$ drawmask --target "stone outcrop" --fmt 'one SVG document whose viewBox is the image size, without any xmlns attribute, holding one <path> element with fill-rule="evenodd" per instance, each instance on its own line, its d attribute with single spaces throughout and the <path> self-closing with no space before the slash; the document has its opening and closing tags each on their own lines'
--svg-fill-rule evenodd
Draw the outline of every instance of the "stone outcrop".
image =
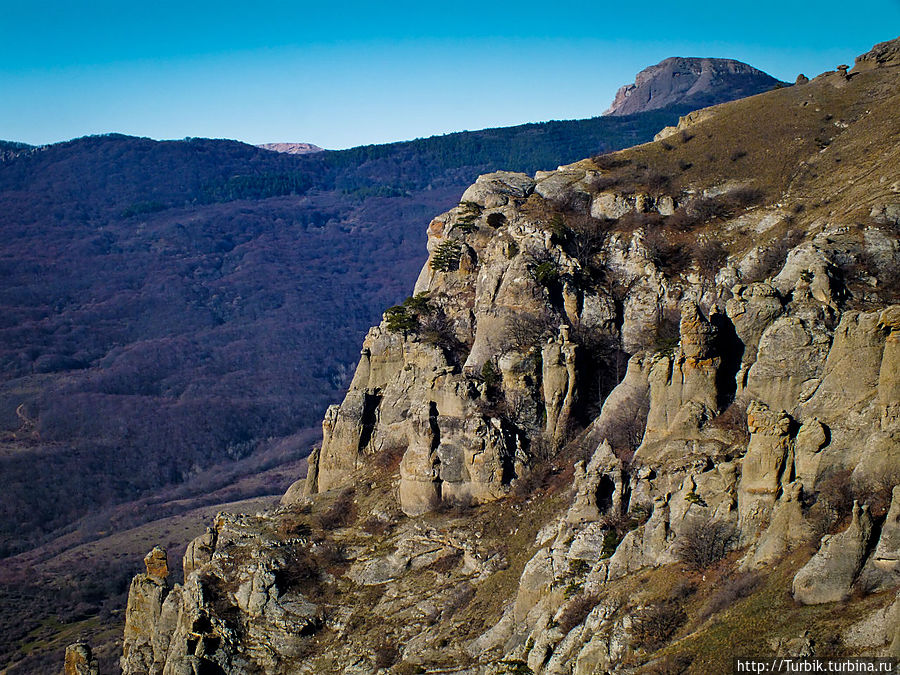
<svg viewBox="0 0 900 675">
<path fill-rule="evenodd" d="M 822 538 L 819 550 L 807 564 L 795 575 L 792 585 L 793 597 L 802 604 L 818 604 L 843 600 L 849 596 L 852 585 L 861 570 L 872 531 L 872 521 L 867 507 L 854 503 L 852 520 L 847 529 L 837 535 L 827 535 Z"/>
<path fill-rule="evenodd" d="M 804 517 L 801 500 L 802 485 L 798 480 L 786 486 L 780 497 L 772 507 L 770 522 L 754 547 L 752 556 L 749 562 L 751 566 L 759 566 L 777 561 L 797 546 L 812 540 L 814 532 L 812 524 Z"/>
<path fill-rule="evenodd" d="M 183 578 L 187 579 L 193 571 L 211 562 L 215 549 L 217 535 L 214 529 L 208 527 L 203 535 L 201 535 L 190 542 L 183 557 Z"/>
<path fill-rule="evenodd" d="M 672 57 L 665 60 L 638 73 L 634 83 L 618 89 L 611 107 L 603 114 L 610 115 L 625 115 L 672 106 L 682 106 L 700 108 L 766 91 L 779 84 L 778 80 L 744 63 L 728 59 Z"/>
<path fill-rule="evenodd" d="M 843 642 L 852 649 L 863 651 L 867 654 L 900 658 L 900 592 L 892 602 L 884 607 L 873 612 L 868 616 L 853 625 L 843 634 Z"/>
<path fill-rule="evenodd" d="M 874 566 L 889 572 L 900 572 L 900 485 L 893 487 L 891 504 L 882 526 L 879 540 L 871 559 Z"/>
<path fill-rule="evenodd" d="M 156 546 L 144 558 L 146 572 L 135 577 L 130 586 L 126 611 L 122 659 L 121 666 L 124 673 L 161 673 L 166 655 L 167 628 L 171 628 L 169 612 L 163 619 L 165 602 L 170 590 L 167 580 L 169 574 L 166 551 Z M 160 622 L 164 623 L 164 628 L 160 631 Z"/>
<path fill-rule="evenodd" d="M 63 675 L 99 675 L 99 669 L 97 661 L 93 656 L 92 651 L 89 645 L 83 642 L 77 642 L 66 647 L 64 662 Z"/>
<path fill-rule="evenodd" d="M 550 338 L 542 348 L 542 381 L 546 420 L 545 431 L 557 443 L 564 437 L 574 404 L 576 385 L 576 347 L 569 339 L 568 326 L 562 326 L 558 338 Z"/>
<path fill-rule="evenodd" d="M 783 411 L 777 412 L 760 403 L 753 401 L 747 410 L 747 423 L 750 434 L 750 441 L 742 463 L 739 506 L 742 530 L 756 532 L 762 523 L 766 522 L 785 478 L 785 471 L 790 458 L 791 447 L 790 436 L 791 420 Z"/>
<path fill-rule="evenodd" d="M 845 632 L 845 645 L 887 654 L 900 648 L 892 589 L 900 585 L 900 307 L 872 278 L 890 267 L 900 246 L 891 226 L 865 220 L 871 206 L 893 203 L 886 168 L 854 174 L 872 195 L 845 196 L 860 186 L 847 179 L 825 208 L 795 196 L 803 170 L 786 186 L 767 186 L 767 204 L 721 214 L 677 240 L 720 238 L 728 257 L 715 274 L 702 274 L 699 264 L 674 273 L 653 252 L 652 226 L 674 235 L 665 216 L 686 203 L 753 187 L 756 177 L 741 176 L 649 194 L 634 157 L 625 154 L 529 175 L 501 171 L 481 176 L 457 205 L 428 224 L 428 260 L 408 301 L 389 309 L 367 335 L 346 398 L 325 413 L 322 448 L 311 455 L 305 488 L 295 483 L 274 513 L 218 517 L 212 528 L 189 544 L 183 563 L 185 583 L 169 587 L 165 556 L 155 550 L 131 587 L 123 664 L 126 673 L 375 673 L 391 667 L 491 675 L 515 671 L 565 675 L 682 667 L 659 660 L 704 645 L 704 632 L 722 623 L 705 618 L 726 610 L 736 627 L 750 604 L 739 601 L 772 569 L 797 569 L 789 589 L 800 604 L 848 603 L 877 590 L 886 601 L 865 600 L 867 616 Z M 781 654 L 816 655 L 828 611 L 803 610 L 811 629 L 783 634 L 753 615 L 754 640 Z M 832 74 L 780 94 L 819 127 L 826 113 L 810 104 L 819 90 L 849 92 L 883 66 Z M 688 157 L 691 133 L 711 129 L 736 103 L 687 116 L 679 149 Z M 676 629 L 656 644 L 644 634 L 649 616 L 684 622 L 690 612 L 688 640 Z M 807 158 L 811 164 L 831 155 L 836 140 Z M 868 99 L 866 124 L 874 127 L 879 108 Z M 808 544 L 828 531 L 810 560 Z M 675 584 L 688 566 L 696 569 L 684 584 Z"/>
<path fill-rule="evenodd" d="M 664 459 L 667 452 L 683 452 L 684 446 L 670 442 L 676 437 L 682 441 L 692 440 L 694 449 L 700 449 L 706 441 L 699 432 L 703 424 L 714 417 L 719 407 L 719 370 L 723 362 L 718 351 L 716 327 L 700 311 L 695 302 L 689 301 L 682 305 L 678 346 L 672 354 L 659 354 L 653 359 L 648 377 L 650 398 L 645 434 L 637 456 L 643 461 L 659 461 Z"/>
</svg>

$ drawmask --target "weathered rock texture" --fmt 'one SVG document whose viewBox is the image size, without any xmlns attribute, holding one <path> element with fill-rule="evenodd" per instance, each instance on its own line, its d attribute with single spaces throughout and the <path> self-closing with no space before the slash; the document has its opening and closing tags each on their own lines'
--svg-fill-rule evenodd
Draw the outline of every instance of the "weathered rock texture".
<svg viewBox="0 0 900 675">
<path fill-rule="evenodd" d="M 85 643 L 80 642 L 67 646 L 65 653 L 63 675 L 99 675 L 99 670 L 97 661 L 93 656 L 90 646 Z"/>
<path fill-rule="evenodd" d="M 604 114 L 609 115 L 625 115 L 677 105 L 688 105 L 698 108 L 709 106 L 767 91 L 782 83 L 769 75 L 744 63 L 729 59 L 672 57 L 665 60 L 638 73 L 634 82 L 619 89 L 611 106 Z"/>
<path fill-rule="evenodd" d="M 168 586 L 165 554 L 155 549 L 132 586 L 126 614 L 124 673 L 374 673 L 391 666 L 458 674 L 635 672 L 668 643 L 666 656 L 696 657 L 694 673 L 727 671 L 732 653 L 703 653 L 705 641 L 688 634 L 735 618 L 734 650 L 768 644 L 777 654 L 812 655 L 841 630 L 847 654 L 897 650 L 896 604 L 870 602 L 864 622 L 853 611 L 836 618 L 828 605 L 879 592 L 886 599 L 900 583 L 900 301 L 890 279 L 900 260 L 897 228 L 868 217 L 873 206 L 892 202 L 900 160 L 896 153 L 897 65 L 892 47 L 878 47 L 869 68 L 823 75 L 803 85 L 709 110 L 692 120 L 679 148 L 657 144 L 535 175 L 501 172 L 481 176 L 455 207 L 428 225 L 428 259 L 410 299 L 386 311 L 381 324 L 368 331 L 348 394 L 325 414 L 323 447 L 312 455 L 305 489 L 293 485 L 276 513 L 220 518 L 186 550 L 183 585 Z M 789 618 L 803 612 L 804 633 L 751 613 L 761 603 L 740 601 L 761 587 Z M 732 136 L 743 140 L 726 160 L 729 176 L 704 174 Z M 640 168 L 652 162 L 679 168 L 686 177 L 661 181 Z M 776 569 L 775 592 L 759 580 Z M 763 150 L 744 143 L 767 137 Z M 664 164 L 682 151 L 680 165 Z"/>
</svg>

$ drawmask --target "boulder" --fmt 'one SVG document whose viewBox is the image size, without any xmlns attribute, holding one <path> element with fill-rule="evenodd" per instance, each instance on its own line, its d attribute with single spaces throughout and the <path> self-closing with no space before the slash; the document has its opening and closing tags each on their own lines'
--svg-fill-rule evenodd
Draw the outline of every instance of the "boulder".
<svg viewBox="0 0 900 675">
<path fill-rule="evenodd" d="M 144 562 L 147 575 L 163 581 L 168 577 L 169 571 L 166 550 L 156 545 L 144 558 Z"/>
<path fill-rule="evenodd" d="M 773 508 L 770 522 L 754 548 L 749 564 L 756 568 L 776 561 L 795 547 L 808 541 L 813 537 L 813 528 L 803 515 L 801 501 L 802 485 L 798 480 L 787 486 Z"/>
<path fill-rule="evenodd" d="M 215 548 L 217 535 L 214 529 L 208 527 L 203 535 L 198 536 L 189 543 L 183 557 L 183 570 L 185 579 L 195 570 L 205 565 L 211 561 Z"/>
<path fill-rule="evenodd" d="M 900 203 L 888 203 L 886 204 L 878 204 L 872 207 L 870 216 L 876 223 L 887 225 L 896 225 L 900 224 Z"/>
<path fill-rule="evenodd" d="M 525 198 L 533 192 L 535 187 L 535 181 L 524 173 L 499 171 L 479 176 L 474 184 L 467 188 L 460 199 L 460 203 L 473 203 L 485 208 L 495 208 L 503 206 L 509 203 L 510 199 Z"/>
</svg>

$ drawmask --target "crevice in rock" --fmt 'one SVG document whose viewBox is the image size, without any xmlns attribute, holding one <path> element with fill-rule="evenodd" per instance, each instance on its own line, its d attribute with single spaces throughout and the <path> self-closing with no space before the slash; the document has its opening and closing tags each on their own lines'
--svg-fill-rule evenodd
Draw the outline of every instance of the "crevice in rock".
<svg viewBox="0 0 900 675">
<path fill-rule="evenodd" d="M 712 315 L 709 320 L 717 330 L 717 350 L 721 357 L 722 362 L 716 374 L 717 406 L 720 411 L 725 409 L 734 401 L 737 390 L 737 380 L 745 350 L 745 345 L 738 335 L 734 325 L 727 315 L 720 312 Z"/>
<path fill-rule="evenodd" d="M 358 452 L 362 453 L 369 444 L 373 435 L 375 427 L 377 423 L 378 411 L 382 397 L 377 391 L 373 393 L 366 392 L 364 396 L 362 416 L 360 424 L 361 430 L 358 448 Z"/>
<path fill-rule="evenodd" d="M 598 510 L 601 515 L 607 512 L 613 505 L 613 499 L 616 487 L 614 481 L 607 475 L 603 475 L 599 481 L 596 490 L 596 501 Z"/>
</svg>

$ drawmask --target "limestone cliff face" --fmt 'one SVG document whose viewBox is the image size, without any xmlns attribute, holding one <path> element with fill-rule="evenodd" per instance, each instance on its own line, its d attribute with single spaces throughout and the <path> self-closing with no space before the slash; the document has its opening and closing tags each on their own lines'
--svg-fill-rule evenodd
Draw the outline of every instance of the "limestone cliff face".
<svg viewBox="0 0 900 675">
<path fill-rule="evenodd" d="M 828 178 L 800 169 L 766 186 L 769 202 L 747 201 L 749 177 L 679 185 L 615 170 L 677 151 L 650 146 L 529 176 L 501 171 L 480 177 L 455 207 L 428 225 L 428 258 L 411 297 L 368 332 L 349 392 L 325 417 L 323 446 L 311 456 L 305 486 L 294 485 L 275 512 L 242 517 L 220 516 L 184 555 L 184 584 L 169 586 L 163 552 L 153 551 L 132 586 L 127 613 L 123 669 L 126 674 L 384 672 L 557 673 L 625 672 L 683 651 L 706 673 L 727 656 L 702 652 L 710 615 L 732 606 L 723 622 L 762 603 L 740 603 L 774 569 L 767 597 L 786 616 L 800 616 L 808 632 L 778 633 L 787 623 L 748 618 L 778 654 L 896 654 L 900 548 L 900 310 L 891 270 L 900 264 L 900 231 L 884 218 L 900 200 L 893 137 L 897 94 L 883 83 L 897 79 L 891 48 L 881 47 L 853 73 L 828 73 L 802 86 L 808 91 L 769 94 L 822 122 L 812 102 L 834 105 L 835 93 L 869 85 L 841 140 L 811 150 L 805 162 L 816 163 L 834 147 L 865 149 L 840 180 L 840 189 L 823 195 Z M 759 133 L 755 127 L 715 126 L 729 112 L 714 111 L 691 127 L 698 137 Z M 784 143 L 766 153 L 792 152 L 797 130 L 788 126 Z M 849 602 L 855 609 L 836 621 L 833 602 Z M 741 635 L 735 622 L 735 650 L 762 638 Z M 868 159 L 873 147 L 886 147 L 879 163 Z M 847 195 L 866 186 L 865 200 Z"/>
</svg>

